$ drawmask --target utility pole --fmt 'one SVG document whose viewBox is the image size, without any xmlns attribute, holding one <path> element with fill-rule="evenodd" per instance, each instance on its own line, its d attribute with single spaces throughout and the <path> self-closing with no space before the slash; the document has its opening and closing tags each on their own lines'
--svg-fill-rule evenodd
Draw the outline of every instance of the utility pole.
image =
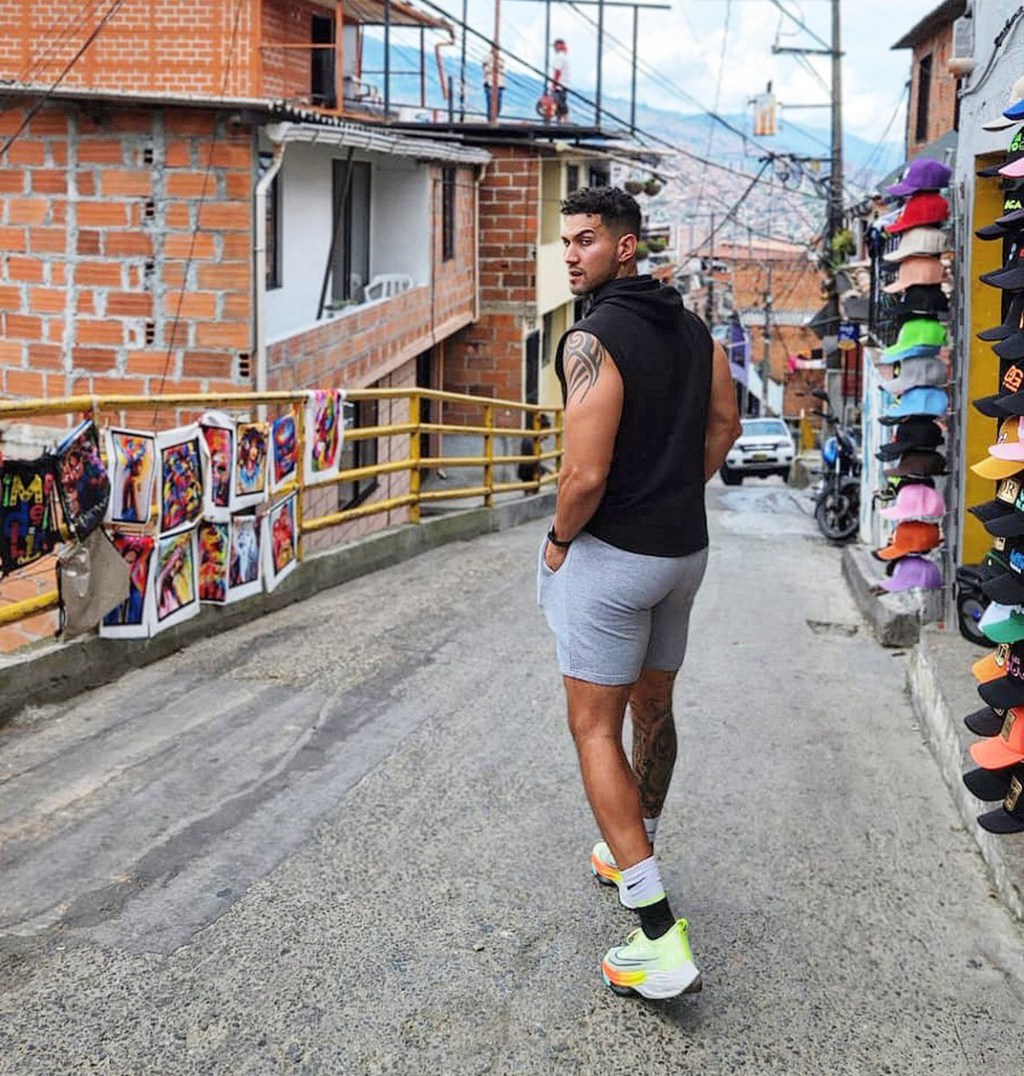
<svg viewBox="0 0 1024 1076">
<path fill-rule="evenodd" d="M 831 170 L 829 190 L 829 221 L 828 238 L 830 242 L 842 228 L 843 218 L 843 174 L 842 103 L 842 69 L 840 0 L 831 0 L 832 12 L 831 83 L 832 91 L 831 136 Z"/>
<path fill-rule="evenodd" d="M 709 271 L 707 275 L 706 322 L 709 329 L 713 327 L 714 313 L 714 248 L 715 216 L 713 212 L 710 216 L 709 251 Z"/>
<path fill-rule="evenodd" d="M 768 389 L 771 371 L 772 322 L 773 304 L 772 280 L 773 266 L 770 257 L 767 262 L 767 279 L 764 300 L 764 321 L 761 369 L 763 414 L 768 414 Z"/>
</svg>

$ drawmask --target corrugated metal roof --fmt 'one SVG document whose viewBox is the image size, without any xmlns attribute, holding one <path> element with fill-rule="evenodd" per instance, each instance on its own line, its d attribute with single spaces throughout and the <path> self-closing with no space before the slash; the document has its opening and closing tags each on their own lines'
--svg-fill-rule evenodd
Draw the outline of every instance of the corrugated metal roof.
<svg viewBox="0 0 1024 1076">
<path fill-rule="evenodd" d="M 451 25 L 444 20 L 429 15 L 399 0 L 390 0 L 390 22 L 392 26 L 418 26 L 449 29 Z M 346 23 L 358 23 L 364 25 L 385 25 L 385 8 L 382 0 L 344 0 L 344 18 Z"/>
</svg>

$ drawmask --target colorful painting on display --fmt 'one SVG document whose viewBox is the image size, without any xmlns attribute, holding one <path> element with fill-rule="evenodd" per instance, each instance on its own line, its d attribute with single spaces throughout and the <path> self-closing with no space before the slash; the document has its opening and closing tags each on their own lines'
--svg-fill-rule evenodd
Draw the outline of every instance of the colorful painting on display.
<svg viewBox="0 0 1024 1076">
<path fill-rule="evenodd" d="M 67 526 L 78 540 L 87 536 L 101 524 L 107 512 L 111 490 L 108 473 L 100 455 L 97 430 L 92 420 L 84 420 L 60 442 L 54 454 L 58 493 Z"/>
<path fill-rule="evenodd" d="M 273 590 L 279 582 L 294 570 L 297 564 L 297 537 L 296 514 L 297 494 L 293 493 L 271 508 L 264 518 L 263 548 L 265 585 L 268 592 Z"/>
<path fill-rule="evenodd" d="M 230 602 L 258 593 L 262 588 L 260 548 L 260 522 L 256 514 L 232 515 L 230 530 L 230 545 L 228 583 L 228 593 Z"/>
<path fill-rule="evenodd" d="M 106 521 L 116 524 L 147 524 L 151 519 L 156 465 L 155 438 L 153 434 L 126 429 L 110 428 L 106 431 L 107 456 L 110 473 L 111 494 Z"/>
<path fill-rule="evenodd" d="M 252 506 L 267 499 L 267 472 L 270 430 L 267 423 L 239 422 L 236 427 L 236 447 L 234 490 L 231 504 L 234 509 Z"/>
<path fill-rule="evenodd" d="M 27 565 L 53 551 L 60 539 L 55 518 L 55 493 L 56 481 L 52 461 L 48 456 L 32 461 L 4 460 L 0 465 L 0 567 L 5 574 Z"/>
<path fill-rule="evenodd" d="M 270 490 L 275 493 L 297 479 L 298 444 L 296 418 L 292 413 L 275 418 L 271 428 L 271 475 Z"/>
<path fill-rule="evenodd" d="M 201 602 L 222 604 L 228 602 L 228 576 L 230 541 L 230 523 L 203 521 L 198 526 L 197 537 L 199 560 L 199 597 Z"/>
<path fill-rule="evenodd" d="M 342 439 L 342 420 L 341 411 L 344 394 L 338 390 L 315 390 L 309 392 L 305 412 L 305 482 L 311 484 L 325 481 L 338 474 Z"/>
<path fill-rule="evenodd" d="M 204 501 L 199 427 L 194 424 L 159 433 L 157 441 L 160 463 L 161 484 L 159 526 L 160 535 L 175 534 L 194 526 L 202 516 Z"/>
<path fill-rule="evenodd" d="M 153 554 L 155 544 L 153 536 L 111 529 L 108 534 L 114 546 L 129 565 L 129 594 L 126 601 L 105 615 L 100 624 L 99 632 L 101 636 L 115 638 L 144 638 L 150 634 L 152 619 L 151 601 Z"/>
<path fill-rule="evenodd" d="M 197 558 L 196 533 L 194 529 L 158 538 L 153 572 L 154 634 L 192 617 L 200 611 L 197 577 Z"/>
<path fill-rule="evenodd" d="M 234 457 L 234 423 L 224 412 L 207 412 L 199 419 L 202 437 L 204 476 L 204 516 L 208 519 L 224 522 L 228 520 L 232 504 L 232 492 Z"/>
</svg>

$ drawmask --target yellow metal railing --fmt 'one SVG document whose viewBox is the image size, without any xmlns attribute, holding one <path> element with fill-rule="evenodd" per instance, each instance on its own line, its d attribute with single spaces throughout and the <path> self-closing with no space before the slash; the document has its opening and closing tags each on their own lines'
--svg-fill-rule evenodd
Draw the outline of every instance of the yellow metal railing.
<svg viewBox="0 0 1024 1076">
<path fill-rule="evenodd" d="M 493 507 L 495 494 L 519 490 L 533 493 L 557 480 L 562 450 L 561 410 L 509 400 L 487 398 L 416 387 L 412 388 L 347 390 L 345 401 L 408 401 L 407 421 L 344 430 L 343 442 L 407 438 L 406 456 L 343 471 L 312 486 L 303 480 L 304 428 L 301 411 L 309 395 L 305 391 L 213 394 L 171 394 L 156 396 L 85 396 L 0 402 L 0 424 L 18 419 L 60 415 L 91 417 L 99 429 L 105 416 L 152 412 L 154 427 L 159 413 L 177 412 L 179 421 L 190 421 L 209 408 L 251 413 L 257 408 L 279 408 L 281 413 L 291 408 L 296 418 L 298 466 L 298 481 L 276 492 L 278 497 L 298 489 L 300 493 L 367 478 L 408 471 L 409 491 L 312 518 L 305 518 L 302 497 L 297 499 L 298 559 L 303 558 L 302 537 L 359 519 L 407 507 L 409 522 L 420 523 L 422 503 L 482 497 L 486 507 Z M 422 456 L 420 439 L 423 434 L 477 436 L 483 438 L 483 454 L 471 456 Z M 56 590 L 0 606 L 0 628 L 57 607 L 59 598 Z M 482 483 L 430 491 L 421 488 L 424 471 L 468 467 L 483 468 Z M 482 423 L 420 422 L 424 400 L 459 406 L 460 410 L 482 409 Z M 540 470 L 539 478 L 528 481 L 495 481 L 496 466 L 534 462 Z M 532 438 L 533 454 L 501 454 L 495 451 L 497 437 Z M 518 412 L 521 425 L 514 427 L 496 426 L 497 412 Z M 541 426 L 541 416 L 546 413 L 555 418 L 549 429 Z M 544 439 L 553 439 L 553 448 L 543 448 Z M 554 464 L 549 472 L 542 466 L 551 460 Z M 19 571 L 9 576 L 17 580 Z"/>
</svg>

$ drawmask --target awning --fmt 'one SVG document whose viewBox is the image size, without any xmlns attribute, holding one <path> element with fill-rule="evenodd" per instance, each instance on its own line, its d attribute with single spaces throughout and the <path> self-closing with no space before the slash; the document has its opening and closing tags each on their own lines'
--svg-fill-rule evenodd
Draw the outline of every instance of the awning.
<svg viewBox="0 0 1024 1076">
<path fill-rule="evenodd" d="M 391 0 L 389 17 L 391 26 L 413 26 L 449 30 L 451 25 L 444 20 L 427 14 L 400 0 Z M 380 0 L 344 0 L 344 22 L 365 25 L 385 25 L 385 4 Z"/>
<path fill-rule="evenodd" d="M 325 125 L 309 122 L 282 122 L 265 125 L 264 130 L 271 141 L 277 143 L 302 143 L 361 149 L 399 157 L 466 164 L 485 164 L 491 160 L 491 154 L 485 150 L 445 141 L 392 134 L 378 127 L 342 122 L 331 125 Z"/>
</svg>

